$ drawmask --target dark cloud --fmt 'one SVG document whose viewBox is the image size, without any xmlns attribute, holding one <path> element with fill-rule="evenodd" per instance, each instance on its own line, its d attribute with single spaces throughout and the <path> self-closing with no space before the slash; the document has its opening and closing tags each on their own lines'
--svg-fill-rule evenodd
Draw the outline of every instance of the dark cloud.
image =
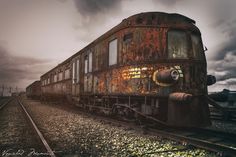
<svg viewBox="0 0 236 157">
<path fill-rule="evenodd" d="M 216 76 L 217 81 L 216 86 L 218 85 L 221 86 L 225 84 L 226 88 L 230 86 L 235 86 L 236 74 L 235 66 L 236 64 L 236 43 L 235 45 L 236 37 L 236 16 L 235 18 L 236 11 L 235 9 L 236 1 L 232 0 L 228 0 L 224 1 L 217 0 L 213 3 L 211 3 L 211 7 L 209 9 L 209 15 L 207 16 L 211 17 L 211 24 L 208 26 L 215 30 L 216 34 L 217 33 L 218 38 L 212 40 L 218 41 L 218 40 L 222 42 L 217 45 L 216 46 L 214 52 L 213 51 L 208 59 L 208 72 Z"/>
<path fill-rule="evenodd" d="M 236 69 L 235 71 L 236 63 L 236 46 L 235 42 L 236 40 L 236 36 L 234 36 L 228 40 L 225 44 L 222 44 L 222 47 L 215 53 L 214 58 L 210 60 L 208 64 L 209 66 L 209 70 L 214 71 L 214 73 L 219 84 L 223 84 L 222 83 L 229 86 L 234 85 L 235 85 L 236 82 L 234 81 L 227 81 L 230 79 L 236 79 Z"/>
<path fill-rule="evenodd" d="M 215 3 L 212 3 L 212 7 L 208 9 L 210 13 L 213 21 L 211 27 L 214 29 L 216 29 L 223 39 L 224 37 L 224 42 L 219 45 L 217 50 L 213 55 L 213 60 L 223 60 L 229 52 L 230 53 L 233 55 L 236 55 L 236 43 L 235 45 L 236 37 L 236 16 L 235 18 L 236 11 L 235 9 L 236 1 L 232 0 L 227 0 L 223 1 L 217 0 L 216 1 Z"/>
<path fill-rule="evenodd" d="M 236 86 L 235 81 L 233 81 L 231 80 L 236 80 L 236 72 L 235 68 L 236 62 L 236 57 L 235 53 L 229 52 L 227 52 L 223 58 L 224 59 L 218 60 L 212 60 L 208 61 L 208 65 L 209 73 L 214 75 L 216 77 L 217 81 L 216 85 L 214 86 L 221 85 L 225 85 L 227 86 L 222 88 L 226 88 L 230 86 Z"/>
<path fill-rule="evenodd" d="M 17 86 L 24 87 L 28 84 L 22 84 L 22 82 L 32 83 L 31 82 L 31 81 L 38 80 L 40 75 L 47 69 L 49 62 L 48 60 L 43 60 L 32 58 L 22 57 L 18 57 L 10 55 L 7 51 L 7 50 L 2 47 L 0 47 L 0 57 L 1 55 L 0 62 L 0 85 L 4 84 L 6 86 Z"/>
<path fill-rule="evenodd" d="M 217 60 L 221 60 L 225 59 L 226 55 L 230 53 L 231 55 L 236 56 L 236 43 L 235 45 L 236 37 L 236 18 L 234 19 L 230 19 L 230 20 L 225 19 L 223 20 L 221 19 L 219 23 L 220 27 L 220 31 L 219 33 L 223 34 L 225 39 L 224 42 L 219 45 L 219 47 L 215 53 L 214 51 L 213 59 L 219 61 Z"/>
<path fill-rule="evenodd" d="M 76 6 L 79 12 L 84 16 L 89 16 L 94 15 L 100 13 L 105 13 L 110 11 L 114 11 L 114 9 L 116 9 L 120 7 L 121 0 L 74 0 Z"/>
<path fill-rule="evenodd" d="M 184 1 L 182 0 L 152 0 L 154 3 L 159 4 L 161 3 L 162 4 L 166 6 L 171 6 L 176 5 L 177 2 Z"/>
</svg>

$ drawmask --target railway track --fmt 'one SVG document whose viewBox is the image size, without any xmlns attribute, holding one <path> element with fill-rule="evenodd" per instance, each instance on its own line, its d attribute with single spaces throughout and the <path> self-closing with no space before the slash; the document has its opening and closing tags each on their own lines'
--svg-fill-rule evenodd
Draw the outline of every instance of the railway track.
<svg viewBox="0 0 236 157">
<path fill-rule="evenodd" d="M 56 157 L 55 153 L 53 152 L 48 143 L 42 134 L 33 120 L 30 115 L 27 111 L 26 109 L 19 99 L 17 99 L 17 101 L 22 108 L 24 112 L 29 120 L 35 131 L 39 137 L 40 139 L 47 151 L 49 156 L 54 157 Z"/>
<path fill-rule="evenodd" d="M 56 157 L 55 153 L 52 150 L 46 140 L 43 136 L 42 134 L 33 120 L 30 115 L 27 111 L 23 104 L 21 103 L 20 99 L 16 98 L 9 98 L 8 100 L 1 104 L 0 109 L 1 110 L 8 105 L 11 101 L 15 101 L 17 104 L 18 105 L 22 108 L 23 112 L 25 115 L 25 116 L 30 123 L 30 125 L 32 125 L 33 132 L 34 132 L 38 135 L 36 135 L 40 140 L 41 141 L 40 146 L 43 145 L 43 149 L 47 150 L 47 152 L 46 153 L 42 152 L 34 152 L 32 151 L 31 153 L 38 156 L 38 155 L 43 156 L 47 156 Z M 25 154 L 16 154 L 17 155 L 21 155 L 21 156 Z M 12 152 L 12 149 L 8 149 L 11 150 Z M 24 153 L 24 150 L 22 150 L 23 152 Z M 13 154 L 14 156 L 14 153 Z"/>
<path fill-rule="evenodd" d="M 210 109 L 211 115 L 210 115 L 212 120 L 216 120 L 228 122 L 236 122 L 236 109 L 234 108 L 228 108 L 224 110 L 220 110 L 213 107 L 210 107 Z"/>
<path fill-rule="evenodd" d="M 13 98 L 2 98 L 0 102 L 0 110 L 4 108 L 12 99 Z"/>
<path fill-rule="evenodd" d="M 139 130 L 144 132 L 147 134 L 154 135 L 180 142 L 181 143 L 186 144 L 186 148 L 192 148 L 192 146 L 203 149 L 215 152 L 219 155 L 222 156 L 235 156 L 236 152 L 236 134 L 223 132 L 210 129 L 202 128 L 178 128 L 149 125 L 148 126 L 142 125 L 146 123 L 139 123 L 139 125 L 121 120 L 116 119 L 108 117 L 101 116 L 99 115 L 95 115 L 85 112 L 81 111 L 77 111 L 86 114 L 87 114 L 95 119 L 100 120 L 107 123 L 122 126 Z M 51 149 L 47 149 L 49 155 L 50 153 L 51 155 L 51 156 L 55 156 L 55 154 L 51 154 L 52 153 Z M 21 102 L 18 100 L 19 104 L 24 108 L 25 112 L 27 112 Z M 29 116 L 31 115 L 27 114 L 25 115 Z M 43 142 L 46 139 L 42 139 Z M 34 125 L 36 124 L 31 124 Z"/>
<path fill-rule="evenodd" d="M 160 136 L 174 140 L 180 141 L 189 145 L 192 145 L 196 147 L 201 148 L 215 152 L 219 155 L 222 156 L 235 156 L 236 152 L 236 134 L 222 132 L 208 129 L 198 128 L 194 128 L 176 129 L 164 128 L 154 129 L 152 128 L 148 130 L 153 134 L 162 135 Z"/>
<path fill-rule="evenodd" d="M 211 119 L 216 120 L 224 121 L 228 122 L 226 121 L 236 122 L 236 108 L 234 107 L 226 107 L 219 104 L 219 102 L 214 101 L 214 100 L 207 96 L 207 100 L 210 105 L 210 107 L 209 105 Z"/>
<path fill-rule="evenodd" d="M 96 115 L 96 117 L 95 118 L 105 122 L 120 126 L 121 125 L 125 127 L 134 128 L 142 131 L 146 134 L 154 135 L 180 142 L 189 146 L 193 146 L 199 148 L 200 148 L 214 152 L 219 155 L 222 156 L 235 156 L 236 154 L 236 134 L 232 133 L 203 128 L 176 128 L 172 127 L 156 126 L 152 125 L 148 126 L 143 125 L 142 122 L 138 125 L 133 123 L 127 122 L 123 120 L 111 119 L 107 117 Z M 90 116 L 94 116 L 95 115 L 89 114 Z"/>
</svg>

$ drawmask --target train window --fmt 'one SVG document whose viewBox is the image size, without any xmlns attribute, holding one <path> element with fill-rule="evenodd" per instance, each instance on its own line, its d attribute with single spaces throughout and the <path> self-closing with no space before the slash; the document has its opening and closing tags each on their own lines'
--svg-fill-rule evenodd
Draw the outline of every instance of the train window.
<svg viewBox="0 0 236 157">
<path fill-rule="evenodd" d="M 90 51 L 89 56 L 89 63 L 88 70 L 89 68 L 88 72 L 92 72 L 92 53 Z"/>
<path fill-rule="evenodd" d="M 123 38 L 123 41 L 126 42 L 130 42 L 131 41 L 133 37 L 133 33 L 127 33 L 129 34 L 125 34 Z"/>
<path fill-rule="evenodd" d="M 173 30 L 168 32 L 168 57 L 171 58 L 184 59 L 188 57 L 187 52 L 188 52 L 187 49 L 187 36 L 185 32 L 181 31 L 180 31 Z"/>
<path fill-rule="evenodd" d="M 57 82 L 57 74 L 55 74 L 54 77 L 54 82 Z"/>
<path fill-rule="evenodd" d="M 85 66 L 84 65 L 85 70 L 84 68 L 85 74 L 88 73 L 88 56 L 86 54 L 85 58 L 85 62 L 84 60 Z"/>
<path fill-rule="evenodd" d="M 62 81 L 63 77 L 63 73 L 61 71 L 59 74 L 59 81 Z"/>
<path fill-rule="evenodd" d="M 75 81 L 75 62 L 73 62 L 72 67 L 72 82 L 74 85 Z"/>
<path fill-rule="evenodd" d="M 109 44 L 109 66 L 112 65 L 117 64 L 117 39 L 112 40 Z"/>
<path fill-rule="evenodd" d="M 66 69 L 68 70 L 65 70 L 65 79 L 69 79 L 70 77 L 70 69 Z"/>
<path fill-rule="evenodd" d="M 77 67 L 77 73 L 76 78 L 77 82 L 76 80 L 77 84 L 79 81 L 79 58 L 76 62 L 77 66 L 76 69 Z"/>
<path fill-rule="evenodd" d="M 193 57 L 197 59 L 200 59 L 204 56 L 202 56 L 203 54 L 203 50 L 204 52 L 203 48 L 200 35 L 192 34 L 191 35 L 192 46 L 193 52 Z"/>
<path fill-rule="evenodd" d="M 143 20 L 141 17 L 138 17 L 136 20 L 136 24 L 142 24 Z"/>
</svg>

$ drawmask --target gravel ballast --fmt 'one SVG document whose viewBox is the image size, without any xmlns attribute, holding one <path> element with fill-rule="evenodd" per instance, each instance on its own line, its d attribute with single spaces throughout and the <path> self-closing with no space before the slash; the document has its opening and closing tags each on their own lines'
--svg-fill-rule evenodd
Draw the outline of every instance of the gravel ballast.
<svg viewBox="0 0 236 157">
<path fill-rule="evenodd" d="M 8 157 L 9 156 L 32 156 L 36 153 L 41 152 L 45 152 L 45 150 L 39 138 L 35 132 L 34 131 L 31 125 L 25 116 L 23 111 L 21 107 L 19 105 L 16 100 L 13 100 L 8 104 L 1 110 L 0 111 L 0 156 Z"/>
<path fill-rule="evenodd" d="M 125 156 L 180 156 L 216 156 L 215 154 L 201 149 L 192 148 L 173 141 L 150 135 L 145 135 L 132 128 L 120 126 L 116 126 L 94 118 L 86 114 L 81 114 L 81 112 L 77 112 L 80 108 L 68 107 L 64 105 L 54 104 L 44 104 L 38 101 L 24 100 L 23 103 L 40 129 L 54 151 L 60 156 Z"/>
</svg>

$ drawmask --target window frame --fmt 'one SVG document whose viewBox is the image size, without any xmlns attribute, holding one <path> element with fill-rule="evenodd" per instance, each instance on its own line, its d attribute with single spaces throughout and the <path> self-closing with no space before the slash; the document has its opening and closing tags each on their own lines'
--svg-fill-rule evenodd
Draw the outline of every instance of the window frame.
<svg viewBox="0 0 236 157">
<path fill-rule="evenodd" d="M 56 83 L 58 81 L 56 72 L 53 77 L 53 82 Z"/>
<path fill-rule="evenodd" d="M 90 51 L 89 50 L 88 57 L 88 73 L 92 72 L 93 70 L 93 53 Z"/>
<path fill-rule="evenodd" d="M 109 67 L 114 66 L 118 64 L 118 55 L 119 57 L 118 52 L 118 48 L 119 46 L 118 45 L 119 41 L 118 43 L 118 38 L 114 38 L 108 42 L 108 65 Z M 115 63 L 114 64 L 110 64 L 110 44 L 113 42 L 116 41 L 116 56 Z"/>
<path fill-rule="evenodd" d="M 80 70 L 79 68 L 81 66 L 79 65 L 80 63 L 79 57 L 76 61 L 76 83 L 79 83 L 80 78 L 79 80 L 80 72 L 79 74 Z"/>
<path fill-rule="evenodd" d="M 192 54 L 191 55 L 193 59 L 198 60 L 204 60 L 205 58 L 205 56 L 204 51 L 202 38 L 200 33 L 194 32 L 190 32 L 189 35 L 190 33 L 191 46 L 191 50 Z M 202 49 L 201 55 L 199 52 L 198 56 L 199 54 L 198 58 L 197 55 L 196 56 L 194 52 L 193 43 L 192 36 L 196 36 L 199 37 Z"/>
<path fill-rule="evenodd" d="M 85 55 L 84 58 L 84 74 L 87 74 L 88 72 L 88 55 Z"/>
<path fill-rule="evenodd" d="M 64 78 L 65 80 L 70 79 L 70 69 L 68 67 L 66 70 L 65 68 L 64 74 Z M 67 73 L 68 71 L 68 75 Z"/>
<path fill-rule="evenodd" d="M 75 75 L 76 70 L 75 67 L 76 69 L 75 65 L 75 61 L 73 61 L 72 64 L 72 84 L 75 84 L 75 76 L 76 74 Z"/>
<path fill-rule="evenodd" d="M 63 72 L 61 70 L 58 74 L 58 81 L 62 81 L 63 79 Z"/>
<path fill-rule="evenodd" d="M 169 29 L 166 34 L 166 44 L 167 42 L 166 47 L 166 52 L 167 50 L 166 57 L 168 59 L 178 59 L 182 60 L 189 59 L 191 55 L 189 53 L 189 48 L 190 48 L 192 43 L 189 42 L 189 37 L 190 39 L 189 34 L 190 33 L 186 30 L 182 29 Z M 187 57 L 183 58 L 184 57 L 179 58 L 181 57 L 174 58 L 169 56 L 169 47 L 168 49 L 169 45 L 169 34 L 171 31 L 175 31 L 182 32 L 185 34 L 186 38 L 186 44 L 187 48 L 186 46 L 187 51 L 186 53 Z"/>
</svg>

